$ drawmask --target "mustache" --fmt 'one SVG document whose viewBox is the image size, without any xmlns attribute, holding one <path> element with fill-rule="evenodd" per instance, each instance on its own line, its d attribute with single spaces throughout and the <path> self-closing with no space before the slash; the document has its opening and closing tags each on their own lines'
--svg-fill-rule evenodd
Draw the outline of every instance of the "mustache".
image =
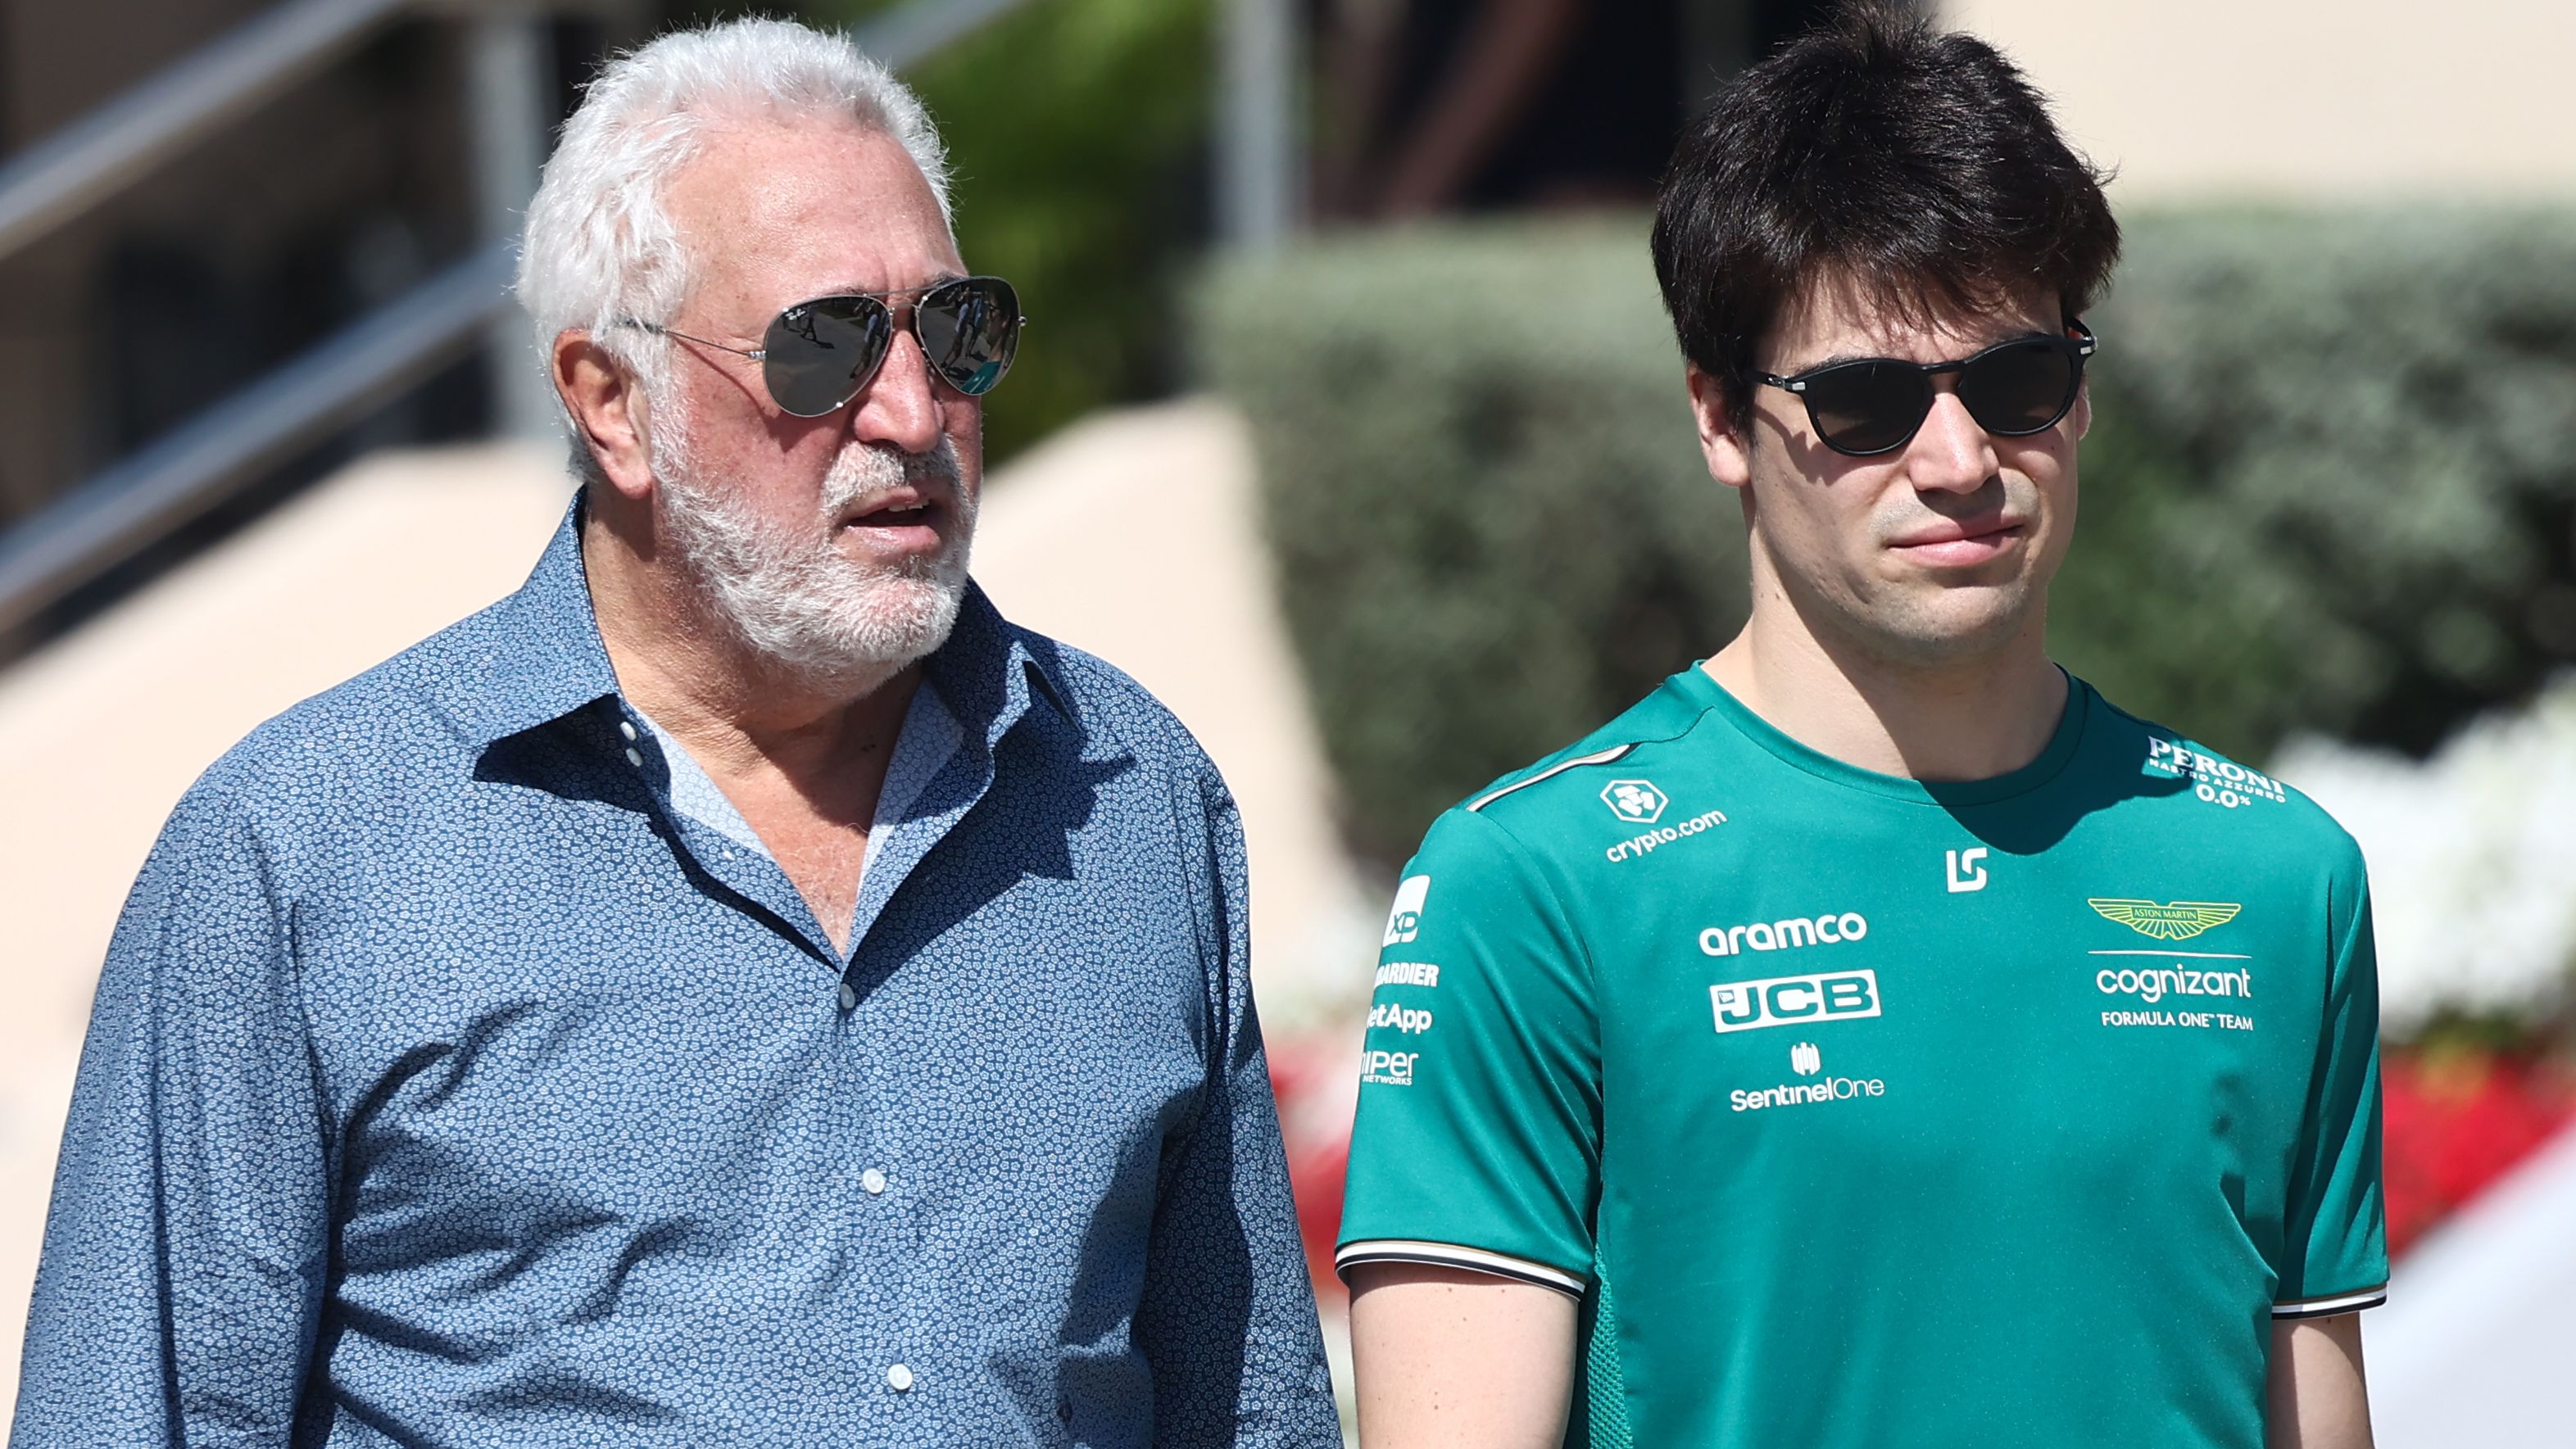
<svg viewBox="0 0 2576 1449">
<path fill-rule="evenodd" d="M 824 479 L 822 506 L 827 517 L 836 517 L 864 507 L 883 495 L 908 487 L 931 500 L 956 504 L 962 492 L 962 472 L 951 441 L 943 437 L 931 451 L 914 454 L 888 444 L 866 443 L 844 452 Z"/>
</svg>

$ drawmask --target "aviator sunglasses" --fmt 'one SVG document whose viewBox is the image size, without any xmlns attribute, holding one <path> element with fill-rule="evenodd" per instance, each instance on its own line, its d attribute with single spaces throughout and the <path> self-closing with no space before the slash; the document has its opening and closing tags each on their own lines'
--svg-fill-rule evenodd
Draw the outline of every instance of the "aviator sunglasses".
<svg viewBox="0 0 2576 1449">
<path fill-rule="evenodd" d="M 805 418 L 824 416 L 843 406 L 865 387 L 889 354 L 899 320 L 893 298 L 914 297 L 900 305 L 931 369 L 958 393 L 978 397 L 997 385 L 1010 367 L 1024 322 L 1013 286 L 999 277 L 973 276 L 901 291 L 819 297 L 786 308 L 768 325 L 760 349 L 744 349 L 687 334 L 657 323 L 629 319 L 630 326 L 760 361 L 769 396 L 784 413 Z"/>
<path fill-rule="evenodd" d="M 1800 396 L 1819 440 L 1838 453 L 1864 458 L 1902 448 L 1921 428 L 1935 400 L 1934 376 L 1956 372 L 1958 397 L 1973 419 L 1992 436 L 2028 437 L 2053 427 L 2068 413 L 2079 392 L 2085 361 L 2096 351 L 2096 339 L 2080 320 L 2068 320 L 2071 336 L 2032 336 L 1999 343 L 1963 360 L 1924 364 L 1881 357 L 1833 363 L 1787 377 L 1759 372 L 1760 381 Z"/>
</svg>

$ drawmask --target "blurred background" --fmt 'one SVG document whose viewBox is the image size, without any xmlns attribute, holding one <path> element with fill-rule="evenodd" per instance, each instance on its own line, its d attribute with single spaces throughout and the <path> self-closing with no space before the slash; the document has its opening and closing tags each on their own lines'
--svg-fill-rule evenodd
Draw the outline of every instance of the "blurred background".
<svg viewBox="0 0 2576 1449">
<path fill-rule="evenodd" d="M 1491 777 L 1571 740 L 1730 635 L 1743 611 L 1740 525 L 1701 469 L 1643 243 L 1655 179 L 1679 126 L 1716 83 L 1831 10 L 1826 0 L 817 0 L 757 8 L 851 28 L 920 88 L 951 143 L 966 256 L 1015 280 L 1039 326 L 988 414 L 994 465 L 976 571 L 1007 613 L 1117 662 L 1175 705 L 1236 784 L 1252 840 L 1260 997 L 1328 1319 L 1341 1312 L 1328 1252 L 1377 925 L 1396 867 L 1433 814 Z M 2385 996 L 2388 1204 L 2399 1278 L 2367 1330 L 2382 1444 L 2565 1444 L 2576 1352 L 2576 877 L 2576 138 L 2557 102 L 2576 12 L 2534 0 L 2173 0 L 2138 6 L 1959 0 L 1934 8 L 2020 60 L 2112 183 L 2131 244 L 2099 331 L 2084 524 L 2054 612 L 2057 654 L 2115 698 L 2308 790 L 2359 836 L 2373 869 Z M 0 1406 L 5 1406 L 79 1039 L 113 915 L 160 821 L 190 780 L 253 724 L 514 588 L 568 497 L 562 442 L 507 283 L 511 242 L 555 125 L 613 49 L 745 6 L 625 0 L 0 0 L 0 1214 Z"/>
</svg>

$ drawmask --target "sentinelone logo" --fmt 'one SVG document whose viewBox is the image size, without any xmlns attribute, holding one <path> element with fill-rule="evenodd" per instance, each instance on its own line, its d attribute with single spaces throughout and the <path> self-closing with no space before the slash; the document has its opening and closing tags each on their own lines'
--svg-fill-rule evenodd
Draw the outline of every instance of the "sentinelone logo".
<svg viewBox="0 0 2576 1449">
<path fill-rule="evenodd" d="M 1804 1105 L 1884 1096 L 1886 1088 L 1882 1079 L 1857 1079 L 1846 1077 L 1829 1077 L 1815 1082 L 1789 1083 L 1758 1090 L 1737 1089 L 1730 1093 L 1731 1110 L 1741 1112 L 1793 1105 Z M 1815 1044 L 1802 1042 L 1792 1047 L 1790 1055 L 1792 1070 L 1802 1076 L 1812 1076 L 1821 1069 L 1821 1055 Z"/>
</svg>

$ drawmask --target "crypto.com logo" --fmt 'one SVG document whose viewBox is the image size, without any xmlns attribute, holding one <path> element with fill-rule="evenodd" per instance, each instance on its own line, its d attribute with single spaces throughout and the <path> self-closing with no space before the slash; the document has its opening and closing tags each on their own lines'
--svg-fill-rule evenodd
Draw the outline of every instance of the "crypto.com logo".
<svg viewBox="0 0 2576 1449">
<path fill-rule="evenodd" d="M 1642 779 L 1611 780 L 1602 791 L 1600 797 L 1619 819 L 1632 824 L 1652 824 L 1658 821 L 1669 804 L 1668 797 L 1650 781 Z"/>
</svg>

